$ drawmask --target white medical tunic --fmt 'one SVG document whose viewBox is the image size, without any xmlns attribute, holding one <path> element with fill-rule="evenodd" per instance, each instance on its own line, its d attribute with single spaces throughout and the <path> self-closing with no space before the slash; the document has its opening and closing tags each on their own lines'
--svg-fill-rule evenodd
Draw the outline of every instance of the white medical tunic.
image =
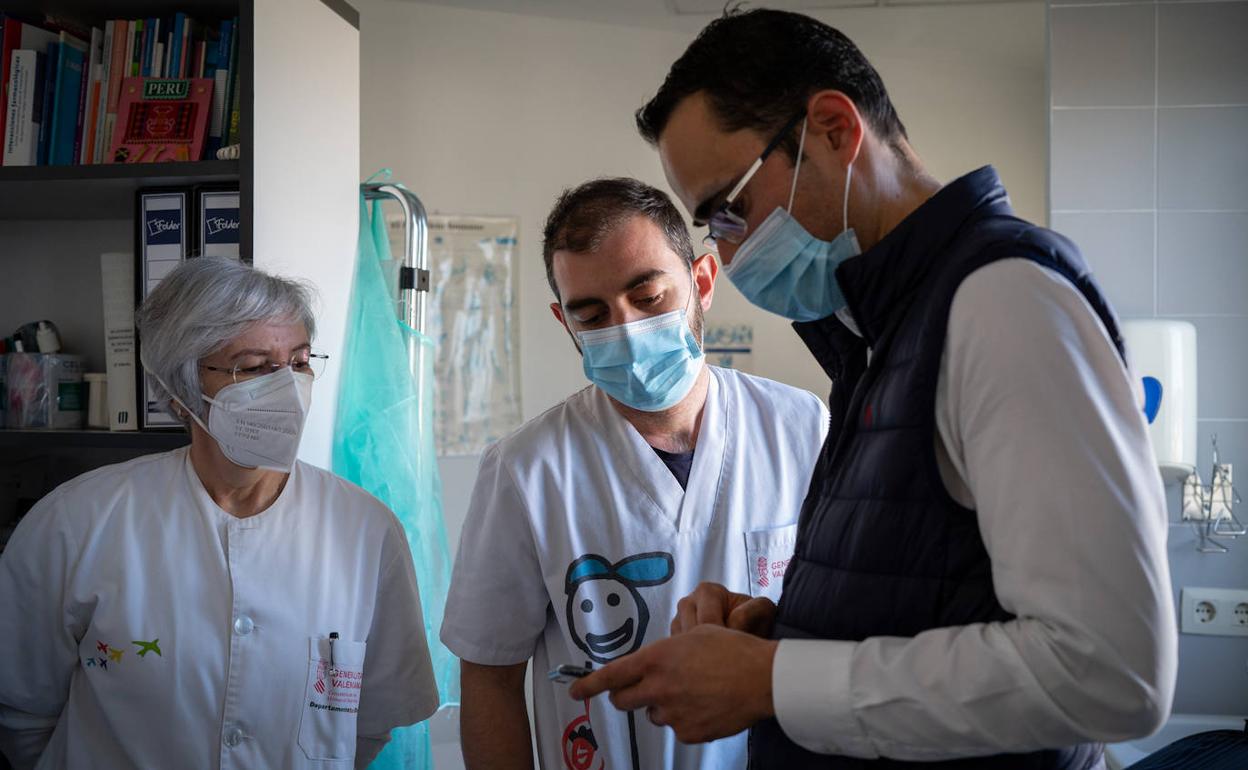
<svg viewBox="0 0 1248 770">
<path fill-rule="evenodd" d="M 438 707 L 413 566 L 404 530 L 391 512 L 366 492 L 324 470 L 298 462 L 276 502 L 260 514 L 240 520 L 214 504 L 182 449 L 96 470 L 56 488 L 23 519 L 0 561 L 0 635 L 0 730 L 17 731 L 55 727 L 38 768 L 352 768 L 357 736 L 377 736 L 427 717 Z M 331 667 L 328 634 L 337 632 Z"/>
<path fill-rule="evenodd" d="M 667 635 L 678 601 L 703 581 L 720 582 L 733 591 L 777 598 L 794 543 L 798 515 L 827 426 L 827 408 L 811 393 L 742 373 L 711 367 L 707 398 L 686 491 L 664 463 L 598 387 L 587 387 L 484 452 L 457 557 L 440 638 L 461 659 L 484 665 L 513 665 L 533 658 L 535 736 L 541 766 L 547 770 L 727 769 L 746 765 L 746 734 L 698 746 L 681 745 L 672 730 L 653 726 L 641 712 L 633 716 L 615 709 L 604 696 L 584 705 L 569 698 L 564 685 L 547 681 L 547 671 L 561 664 L 600 666 Z"/>
</svg>

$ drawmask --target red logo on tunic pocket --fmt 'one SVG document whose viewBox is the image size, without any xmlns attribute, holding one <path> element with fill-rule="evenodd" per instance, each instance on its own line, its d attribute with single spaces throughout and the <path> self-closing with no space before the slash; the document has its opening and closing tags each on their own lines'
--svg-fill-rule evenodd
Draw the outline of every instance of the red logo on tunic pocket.
<svg viewBox="0 0 1248 770">
<path fill-rule="evenodd" d="M 869 404 L 865 406 L 864 415 L 864 427 L 869 428 L 873 426 L 875 413 L 874 412 L 873 405 Z"/>
</svg>

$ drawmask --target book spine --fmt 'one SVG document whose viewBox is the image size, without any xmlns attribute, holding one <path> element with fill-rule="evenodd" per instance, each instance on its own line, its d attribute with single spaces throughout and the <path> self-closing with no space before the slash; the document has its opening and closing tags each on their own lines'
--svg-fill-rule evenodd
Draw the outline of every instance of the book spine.
<svg viewBox="0 0 1248 770">
<path fill-rule="evenodd" d="M 103 301 L 105 357 L 108 386 L 107 390 L 111 431 L 137 430 L 138 407 L 136 386 L 134 309 L 135 303 L 134 259 L 131 253 L 106 253 L 101 255 L 101 270 Z"/>
<path fill-rule="evenodd" d="M 108 93 L 101 142 L 102 163 L 112 163 L 111 151 L 113 140 L 113 132 L 116 121 L 117 106 L 120 94 L 121 81 L 125 75 L 127 46 L 127 42 L 130 38 L 129 21 L 122 19 L 114 20 L 114 31 L 112 61 L 109 71 Z"/>
<path fill-rule="evenodd" d="M 229 78 L 227 96 L 225 104 L 225 115 L 223 131 L 224 135 L 224 145 L 235 144 L 239 142 L 233 117 L 233 109 L 239 98 L 239 68 L 238 64 L 239 56 L 239 45 L 241 34 L 239 26 L 239 17 L 233 17 L 232 22 L 234 32 L 232 36 L 229 61 Z"/>
<path fill-rule="evenodd" d="M 141 64 L 141 74 L 145 77 L 152 77 L 152 64 L 154 47 L 156 40 L 156 20 L 152 18 L 148 18 L 144 20 L 143 51 L 143 56 Z"/>
<path fill-rule="evenodd" d="M 172 61 L 175 44 L 175 28 L 177 23 L 176 16 L 167 20 L 167 29 L 165 30 L 164 49 L 164 59 L 163 70 L 165 77 L 169 77 L 173 71 Z"/>
<path fill-rule="evenodd" d="M 36 57 L 34 51 L 16 49 L 10 55 L 9 78 L 5 108 L 5 127 L 3 154 L 3 166 L 32 166 L 36 139 L 32 133 L 35 126 L 32 116 L 34 102 Z"/>
<path fill-rule="evenodd" d="M 45 59 L 45 72 L 43 98 L 37 154 L 37 165 L 47 165 L 50 147 L 52 143 L 52 115 L 56 98 L 57 71 L 60 63 L 60 50 L 62 44 L 58 41 L 48 43 Z"/>
<path fill-rule="evenodd" d="M 21 39 L 21 30 L 22 22 L 0 14 L 0 18 L 5 18 L 4 28 L 0 29 L 0 105 L 7 105 L 9 101 L 9 95 L 10 69 L 13 51 L 19 48 Z M 0 109 L 0 137 L 6 137 L 7 109 Z"/>
<path fill-rule="evenodd" d="M 147 24 L 149 38 L 147 46 L 148 49 L 147 54 L 149 60 L 147 66 L 148 77 L 159 77 L 160 63 L 158 58 L 160 39 L 160 19 L 156 18 L 149 18 L 146 23 Z"/>
<path fill-rule="evenodd" d="M 184 13 L 176 13 L 174 19 L 170 42 L 170 65 L 167 71 L 171 77 L 180 77 L 179 70 L 182 42 L 182 36 L 185 24 L 186 17 Z"/>
<path fill-rule="evenodd" d="M 231 73 L 229 60 L 233 28 L 231 20 L 221 22 L 220 35 L 217 45 L 217 69 L 215 73 L 209 136 L 206 154 L 207 158 L 215 157 L 215 152 L 223 146 L 225 113 L 228 81 Z"/>
<path fill-rule="evenodd" d="M 126 20 L 125 25 L 124 50 L 121 66 L 117 77 L 122 78 L 132 76 L 131 65 L 133 54 L 135 30 L 135 21 Z"/>
<path fill-rule="evenodd" d="M 74 156 L 81 165 L 91 162 L 91 147 L 95 147 L 95 134 L 92 134 L 91 122 L 95 120 L 95 115 L 91 113 L 95 106 L 95 98 L 99 81 L 85 76 L 82 80 L 82 106 L 79 112 L 79 129 L 75 140 L 74 151 Z"/>
<path fill-rule="evenodd" d="M 230 143 L 238 143 L 240 140 L 240 111 L 241 89 L 240 85 L 236 83 L 231 106 L 229 127 Z"/>
<path fill-rule="evenodd" d="M 102 31 L 97 28 L 92 28 L 84 66 L 84 74 L 80 88 L 79 105 L 76 121 L 73 159 L 71 162 L 81 164 L 90 163 L 89 152 L 91 145 L 88 140 L 94 138 L 91 134 L 94 117 L 92 109 L 96 81 L 98 77 L 98 65 L 102 36 Z"/>
<path fill-rule="evenodd" d="M 104 162 L 104 151 L 102 147 L 103 143 L 105 120 L 108 104 L 108 92 L 111 81 L 111 70 L 113 57 L 114 35 L 117 27 L 112 19 L 106 22 L 101 49 L 101 64 L 99 86 L 99 90 L 96 103 L 96 114 L 94 130 L 94 141 L 91 151 L 92 163 L 99 164 Z"/>
<path fill-rule="evenodd" d="M 141 63 L 143 48 L 144 23 L 142 19 L 134 20 L 132 28 L 134 41 L 131 55 L 130 76 L 139 76 L 141 72 Z"/>
<path fill-rule="evenodd" d="M 65 40 L 63 35 L 60 52 L 53 119 L 53 128 L 49 153 L 49 165 L 68 165 L 73 164 L 76 127 L 78 123 L 77 110 L 80 103 L 80 94 L 83 75 L 83 52 L 72 43 Z"/>
<path fill-rule="evenodd" d="M 193 19 L 186 18 L 182 33 L 182 41 L 180 49 L 181 60 L 179 67 L 179 77 L 183 78 L 188 77 L 191 65 L 190 47 L 193 38 L 192 35 Z"/>
</svg>

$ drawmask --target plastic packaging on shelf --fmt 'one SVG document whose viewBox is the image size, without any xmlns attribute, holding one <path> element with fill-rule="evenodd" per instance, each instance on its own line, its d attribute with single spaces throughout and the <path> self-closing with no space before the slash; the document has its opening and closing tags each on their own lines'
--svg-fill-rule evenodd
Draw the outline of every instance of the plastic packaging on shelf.
<svg viewBox="0 0 1248 770">
<path fill-rule="evenodd" d="M 86 406 L 83 377 L 83 361 L 81 356 L 62 354 L 10 353 L 5 356 L 6 374 L 6 427 L 13 429 L 82 429 L 85 420 Z"/>
</svg>

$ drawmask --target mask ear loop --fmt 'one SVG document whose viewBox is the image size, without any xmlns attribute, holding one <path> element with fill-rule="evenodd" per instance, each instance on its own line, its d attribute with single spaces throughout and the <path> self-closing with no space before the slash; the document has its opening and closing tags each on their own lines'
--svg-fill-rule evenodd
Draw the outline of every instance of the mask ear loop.
<svg viewBox="0 0 1248 770">
<path fill-rule="evenodd" d="M 159 376 L 155 374 L 144 364 L 140 362 L 147 374 L 154 378 L 157 382 L 164 389 L 171 399 L 184 409 L 187 415 L 195 422 L 210 436 L 213 436 L 208 427 L 195 412 L 188 407 Z M 209 402 L 215 404 L 215 400 L 202 396 Z"/>
<path fill-rule="evenodd" d="M 847 167 L 847 173 L 845 185 L 843 204 L 843 232 L 848 230 L 848 204 L 850 188 L 850 184 L 852 179 L 853 160 Z"/>
<path fill-rule="evenodd" d="M 690 264 L 690 273 L 691 285 L 690 294 L 684 309 L 685 324 L 692 332 L 690 310 L 693 304 L 694 295 L 698 296 L 700 303 L 700 292 L 697 285 L 694 273 L 694 266 L 692 262 Z M 698 339 L 699 350 L 703 343 L 703 339 Z"/>
<path fill-rule="evenodd" d="M 795 168 L 792 180 L 787 210 L 790 214 L 795 197 L 796 188 L 804 146 L 804 142 L 807 130 L 808 120 L 803 120 L 796 160 L 795 161 Z"/>
</svg>

